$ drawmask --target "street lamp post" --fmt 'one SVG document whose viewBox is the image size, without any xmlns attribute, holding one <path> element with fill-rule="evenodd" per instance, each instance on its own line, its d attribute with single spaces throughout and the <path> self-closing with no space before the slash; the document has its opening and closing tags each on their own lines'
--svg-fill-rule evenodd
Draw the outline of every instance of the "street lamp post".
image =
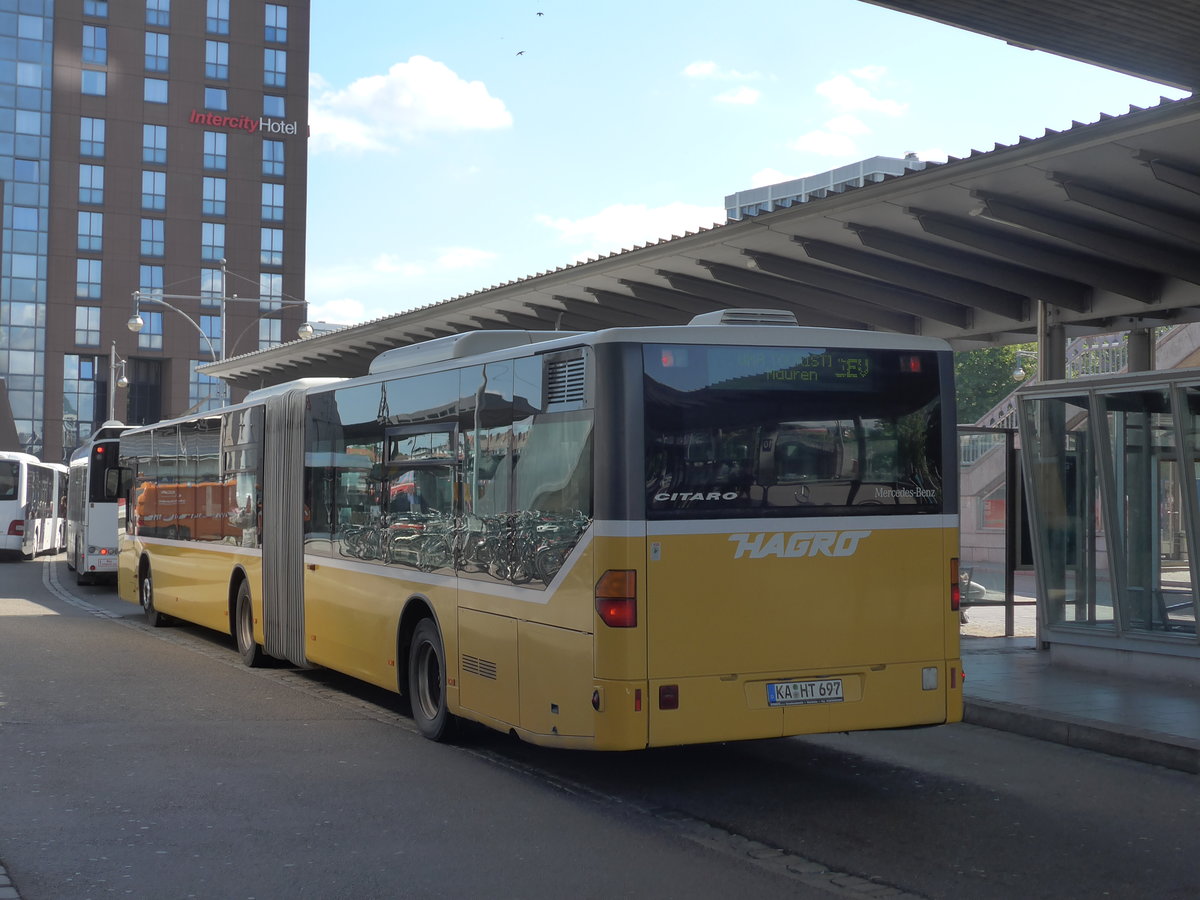
<svg viewBox="0 0 1200 900">
<path fill-rule="evenodd" d="M 119 356 L 116 349 L 116 340 L 113 340 L 110 349 L 110 366 L 108 392 L 108 421 L 116 420 L 116 389 L 128 387 L 128 380 L 125 369 L 127 360 Z"/>
<path fill-rule="evenodd" d="M 231 302 L 248 302 L 262 304 L 263 300 L 256 298 L 246 298 L 227 294 L 227 282 L 228 272 L 225 259 L 220 259 L 221 291 L 219 298 L 220 311 L 221 350 L 219 354 L 211 338 L 192 316 L 172 304 L 167 300 L 204 300 L 213 298 L 200 295 L 167 294 L 160 291 L 143 292 L 139 290 L 132 293 L 134 302 L 133 313 L 127 322 L 128 330 L 139 333 L 145 324 L 140 314 L 140 304 L 147 303 L 164 306 L 186 319 L 200 334 L 207 346 L 214 363 L 225 360 L 228 345 L 226 329 L 227 304 Z M 279 299 L 264 301 L 283 306 L 298 305 L 307 306 L 307 301 L 298 299 Z M 312 337 L 313 327 L 306 321 L 298 327 L 298 336 L 302 338 Z M 225 400 L 225 384 L 221 381 L 218 397 L 224 406 Z M 267 314 L 261 314 L 259 320 Z"/>
</svg>

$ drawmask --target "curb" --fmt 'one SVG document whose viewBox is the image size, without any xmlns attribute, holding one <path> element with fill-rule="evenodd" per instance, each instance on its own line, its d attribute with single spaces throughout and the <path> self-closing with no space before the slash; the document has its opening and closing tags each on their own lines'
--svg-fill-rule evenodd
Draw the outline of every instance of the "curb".
<svg viewBox="0 0 1200 900">
<path fill-rule="evenodd" d="M 1110 723 L 1065 715 L 1051 716 L 1024 706 L 996 701 L 966 699 L 964 703 L 963 721 L 970 724 L 1011 732 L 1038 739 L 1200 775 L 1200 741 L 1159 732 L 1116 726 Z"/>
</svg>

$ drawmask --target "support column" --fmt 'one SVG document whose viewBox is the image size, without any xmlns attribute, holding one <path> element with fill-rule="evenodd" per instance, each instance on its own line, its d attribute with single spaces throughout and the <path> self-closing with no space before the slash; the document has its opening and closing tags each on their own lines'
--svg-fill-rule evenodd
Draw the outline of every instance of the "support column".
<svg viewBox="0 0 1200 900">
<path fill-rule="evenodd" d="M 1128 352 L 1127 372 L 1153 371 L 1156 366 L 1154 329 L 1149 328 L 1131 330 L 1128 334 L 1127 344 Z"/>
<path fill-rule="evenodd" d="M 1064 379 L 1066 375 L 1066 352 L 1065 329 L 1057 320 L 1055 309 L 1044 301 L 1038 300 L 1038 374 L 1040 383 Z"/>
</svg>

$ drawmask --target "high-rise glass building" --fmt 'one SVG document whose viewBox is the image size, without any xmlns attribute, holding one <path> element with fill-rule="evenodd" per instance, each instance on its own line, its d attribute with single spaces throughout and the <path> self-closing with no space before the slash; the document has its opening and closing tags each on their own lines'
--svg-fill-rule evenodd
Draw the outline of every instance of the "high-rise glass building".
<svg viewBox="0 0 1200 900">
<path fill-rule="evenodd" d="M 147 422 L 219 403 L 219 384 L 194 370 L 205 363 L 290 340 L 303 320 L 308 111 L 309 0 L 0 0 L 0 182 L 3 188 L 0 257 L 0 368 L 21 448 L 53 461 L 64 457 L 110 415 L 128 422 Z M 135 311 L 142 317 L 140 332 L 127 327 Z"/>
</svg>

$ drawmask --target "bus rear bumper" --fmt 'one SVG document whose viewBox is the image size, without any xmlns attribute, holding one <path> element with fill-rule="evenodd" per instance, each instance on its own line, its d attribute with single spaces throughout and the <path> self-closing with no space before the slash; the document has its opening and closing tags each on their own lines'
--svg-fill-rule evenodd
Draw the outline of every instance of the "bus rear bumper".
<svg viewBox="0 0 1200 900">
<path fill-rule="evenodd" d="M 931 660 L 855 667 L 747 675 L 706 676 L 681 679 L 655 679 L 649 683 L 649 746 L 661 746 L 942 724 L 962 720 L 962 669 L 960 660 Z M 772 701 L 769 685 L 806 685 L 812 688 L 793 689 L 794 699 Z M 677 709 L 663 709 L 663 700 L 677 695 Z M 776 687 L 776 696 L 787 692 Z"/>
</svg>

